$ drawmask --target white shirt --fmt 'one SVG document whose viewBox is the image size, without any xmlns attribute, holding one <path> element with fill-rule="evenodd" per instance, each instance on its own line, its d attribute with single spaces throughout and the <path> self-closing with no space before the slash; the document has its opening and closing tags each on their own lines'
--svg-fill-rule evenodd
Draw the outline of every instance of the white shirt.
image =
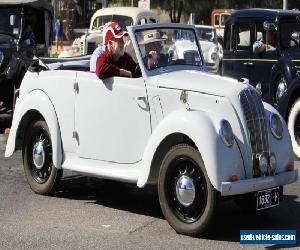
<svg viewBox="0 0 300 250">
<path fill-rule="evenodd" d="M 90 61 L 90 72 L 96 72 L 96 63 L 98 58 L 105 50 L 106 46 L 101 44 L 99 44 L 99 45 L 94 51 L 91 56 Z"/>
</svg>

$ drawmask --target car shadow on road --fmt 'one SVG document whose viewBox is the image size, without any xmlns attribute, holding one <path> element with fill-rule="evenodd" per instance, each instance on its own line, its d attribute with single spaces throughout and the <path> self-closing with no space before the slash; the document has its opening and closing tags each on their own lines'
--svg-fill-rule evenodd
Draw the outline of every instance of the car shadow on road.
<svg viewBox="0 0 300 250">
<path fill-rule="evenodd" d="M 84 200 L 88 203 L 92 203 L 103 206 L 135 213 L 158 218 L 163 218 L 158 199 L 156 187 L 148 186 L 142 189 L 137 188 L 135 184 L 130 184 L 118 182 L 117 181 L 105 180 L 92 177 L 86 177 L 78 175 L 76 176 L 64 177 L 61 182 L 58 190 L 55 194 L 56 197 L 79 200 Z"/>
<path fill-rule="evenodd" d="M 144 215 L 162 219 L 164 218 L 160 207 L 156 188 L 152 187 L 146 187 L 142 189 L 138 189 L 135 184 L 127 184 L 114 181 L 104 180 L 92 177 L 87 177 L 76 175 L 75 176 L 65 177 L 62 180 L 59 189 L 54 196 L 61 198 L 76 200 L 80 200 L 106 207 L 127 211 L 132 213 Z M 201 236 L 201 238 L 212 240 L 236 242 L 240 242 L 240 230 L 295 230 L 300 233 L 300 202 L 296 200 L 299 197 L 291 195 L 284 195 L 284 201 L 279 206 L 259 214 L 245 213 L 238 208 L 233 201 L 229 200 L 221 202 L 215 217 L 215 221 L 210 232 Z M 296 246 L 294 245 L 274 245 L 266 247 L 269 249 L 288 248 Z M 300 241 L 298 236 L 297 246 L 300 246 Z"/>
</svg>

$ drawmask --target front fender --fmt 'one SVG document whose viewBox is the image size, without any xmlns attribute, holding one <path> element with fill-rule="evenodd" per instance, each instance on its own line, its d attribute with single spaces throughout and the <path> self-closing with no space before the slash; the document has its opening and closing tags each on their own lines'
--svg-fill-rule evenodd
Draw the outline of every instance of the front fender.
<svg viewBox="0 0 300 250">
<path fill-rule="evenodd" d="M 286 166 L 294 164 L 292 142 L 290 136 L 287 125 L 283 118 L 275 108 L 269 104 L 264 102 L 264 106 L 266 115 L 269 123 L 270 121 L 270 117 L 272 113 L 279 115 L 283 125 L 283 135 L 282 139 L 279 140 L 274 137 L 270 129 L 270 125 L 268 123 L 270 151 L 271 152 L 275 153 L 277 161 L 277 167 L 276 171 L 278 172 L 282 172 L 286 171 Z"/>
<path fill-rule="evenodd" d="M 295 66 L 292 60 L 286 57 L 281 57 L 279 60 L 273 67 L 270 75 L 273 77 L 275 76 L 278 71 L 278 70 L 282 70 L 282 72 L 286 78 L 287 82 L 288 85 L 296 75 L 296 71 Z"/>
<path fill-rule="evenodd" d="M 236 175 L 240 178 L 245 178 L 245 170 L 241 154 L 236 143 L 230 148 L 223 144 L 217 131 L 219 130 L 219 123 L 215 126 L 207 113 L 200 111 L 179 110 L 170 114 L 157 126 L 153 132 L 144 152 L 139 173 L 137 186 L 141 187 L 145 185 L 149 177 L 152 160 L 161 142 L 169 135 L 176 133 L 180 133 L 186 135 L 194 142 L 202 157 L 207 171 L 208 176 L 212 184 L 217 190 L 221 190 L 221 182 L 225 180 L 230 181 L 230 175 Z"/>
<path fill-rule="evenodd" d="M 39 90 L 34 90 L 22 99 L 17 100 L 16 106 L 14 114 L 11 128 L 6 147 L 5 157 L 9 157 L 15 152 L 17 134 L 23 117 L 30 111 L 35 110 L 39 112 L 44 118 L 48 126 L 50 133 L 52 144 L 53 158 L 53 162 L 56 168 L 61 168 L 62 160 L 62 150 L 60 129 L 59 126 L 55 110 L 49 98 L 43 91 Z"/>
</svg>

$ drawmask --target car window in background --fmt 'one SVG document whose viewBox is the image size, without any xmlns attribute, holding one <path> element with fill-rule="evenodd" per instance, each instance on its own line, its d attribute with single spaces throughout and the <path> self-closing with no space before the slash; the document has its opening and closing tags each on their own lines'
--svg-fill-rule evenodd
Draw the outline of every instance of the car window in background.
<svg viewBox="0 0 300 250">
<path fill-rule="evenodd" d="M 107 15 L 105 16 L 100 16 L 95 19 L 92 26 L 92 30 L 101 30 L 101 29 L 105 23 L 110 22 L 117 22 L 120 26 L 121 28 L 126 30 L 126 26 L 130 26 L 133 25 L 133 20 L 131 17 L 119 15 Z"/>
<path fill-rule="evenodd" d="M 237 33 L 238 31 L 237 38 L 237 50 L 249 50 L 250 48 L 250 24 L 248 23 L 240 23 L 238 27 Z"/>
<path fill-rule="evenodd" d="M 214 19 L 215 17 L 215 24 L 217 27 L 220 23 L 220 17 L 217 13 L 217 15 L 215 15 Z"/>
<path fill-rule="evenodd" d="M 255 25 L 255 38 L 254 36 L 255 41 L 259 41 L 259 40 L 263 39 L 263 35 L 265 31 L 263 30 L 263 26 L 262 22 L 256 22 Z"/>
<path fill-rule="evenodd" d="M 281 22 L 280 29 L 280 38 L 282 46 L 284 49 L 289 48 L 299 48 L 300 46 L 300 23 L 299 21 L 291 20 L 284 20 Z"/>
<path fill-rule="evenodd" d="M 222 14 L 221 17 L 221 26 L 225 26 L 225 24 L 227 20 L 230 16 L 230 14 Z"/>
<path fill-rule="evenodd" d="M 200 38 L 200 40 L 208 41 L 213 42 L 217 42 L 217 40 L 216 31 L 214 29 L 206 28 L 196 28 L 198 37 Z"/>
</svg>

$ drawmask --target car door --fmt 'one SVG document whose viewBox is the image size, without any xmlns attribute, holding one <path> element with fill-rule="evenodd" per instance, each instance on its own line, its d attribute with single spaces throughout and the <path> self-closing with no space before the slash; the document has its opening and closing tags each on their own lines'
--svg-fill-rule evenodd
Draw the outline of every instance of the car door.
<svg viewBox="0 0 300 250">
<path fill-rule="evenodd" d="M 78 145 L 77 156 L 85 158 L 121 163 L 135 163 L 141 160 L 147 141 L 151 133 L 149 109 L 145 85 L 143 78 L 133 78 L 115 77 L 102 81 L 94 74 L 86 72 L 79 72 L 77 76 L 78 87 L 75 104 L 75 122 L 76 134 Z"/>
<path fill-rule="evenodd" d="M 245 78 L 249 78 L 249 68 L 253 67 L 251 60 L 251 53 L 252 55 L 251 48 L 252 48 L 251 43 L 251 23 L 245 19 L 231 25 L 226 28 L 225 45 L 223 61 L 223 75 L 232 77 L 236 79 Z"/>
</svg>

